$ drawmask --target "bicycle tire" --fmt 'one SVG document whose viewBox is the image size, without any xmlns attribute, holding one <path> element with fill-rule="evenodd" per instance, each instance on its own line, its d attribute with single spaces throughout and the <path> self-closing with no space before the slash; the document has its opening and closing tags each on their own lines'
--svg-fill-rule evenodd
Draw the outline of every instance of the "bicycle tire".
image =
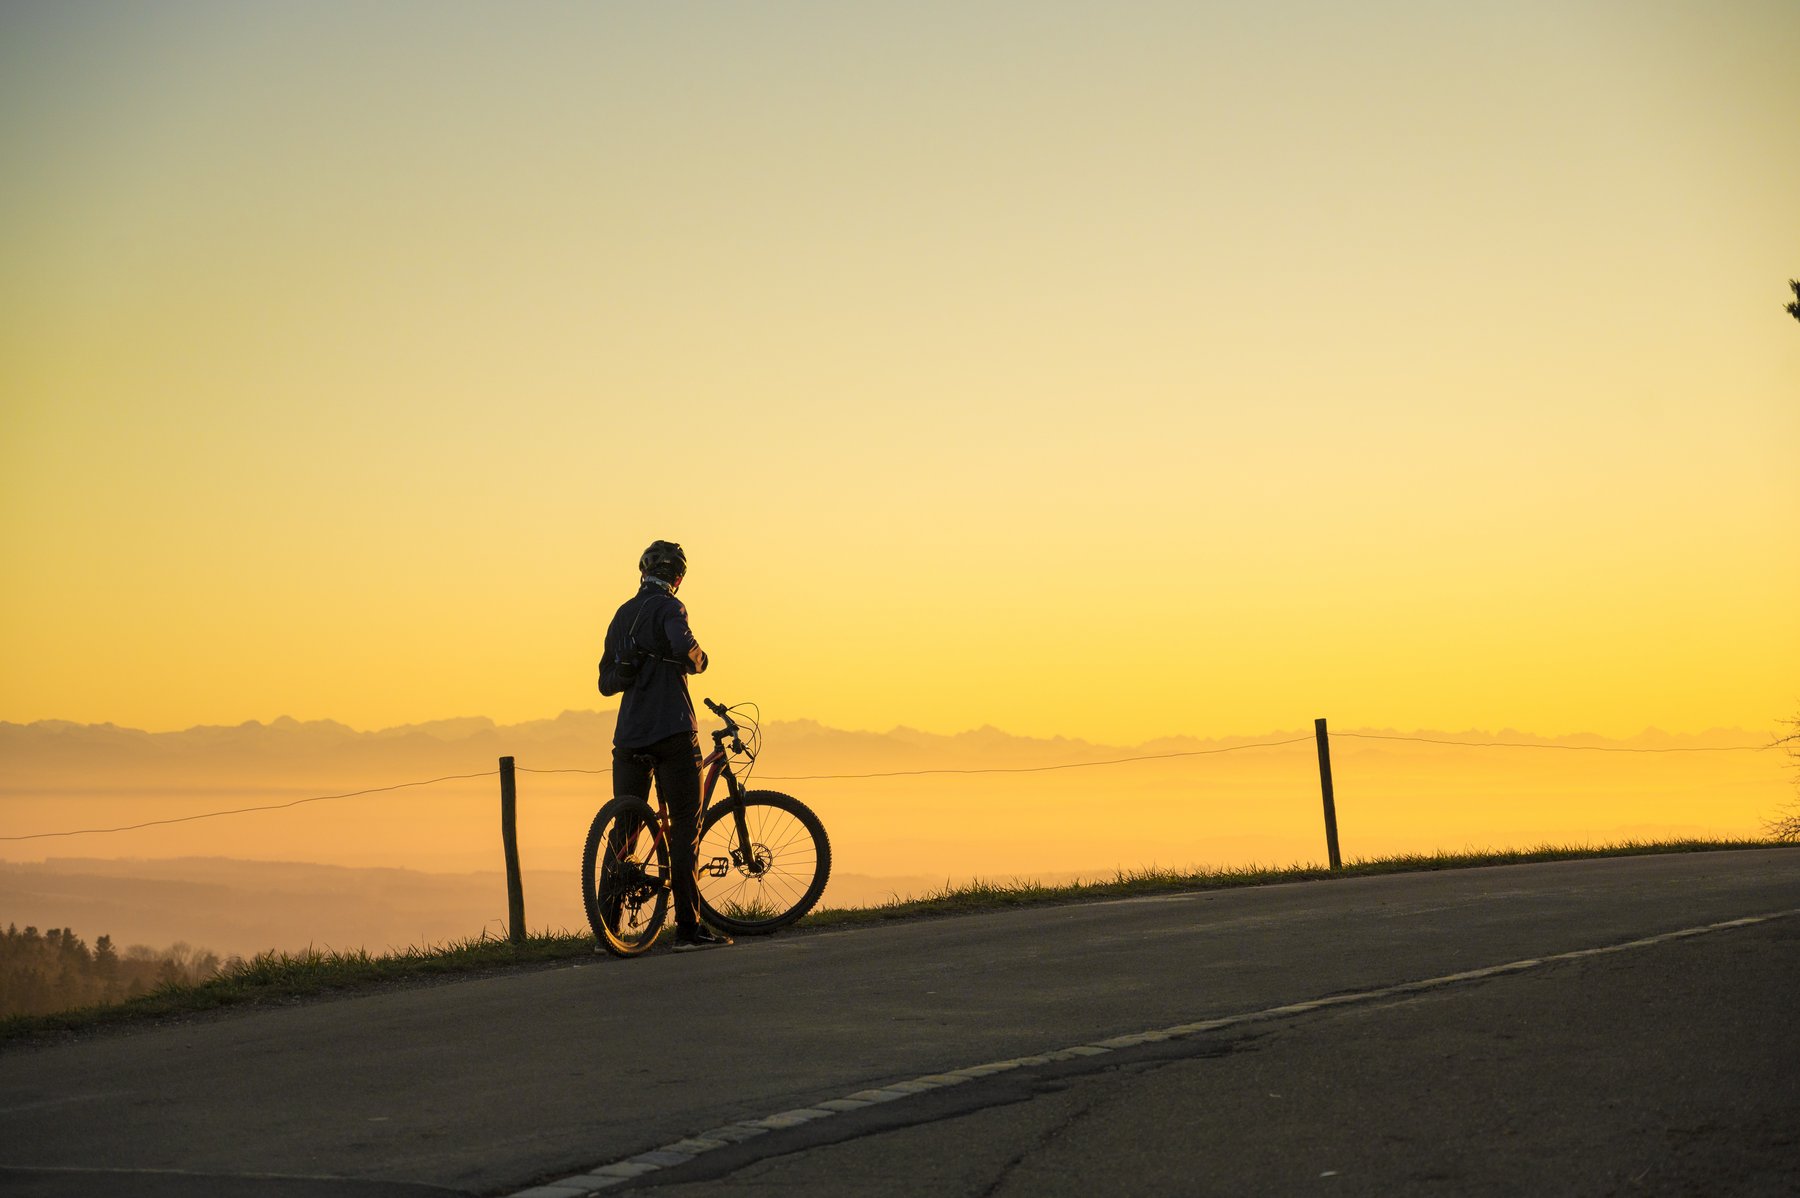
<svg viewBox="0 0 1800 1198">
<path fill-rule="evenodd" d="M 701 914 L 709 924 L 731 934 L 764 935 L 793 924 L 818 902 L 829 879 L 832 849 L 821 821 L 806 805 L 788 795 L 770 791 L 750 791 L 712 807 L 704 820 L 696 861 Z M 741 804 L 754 852 L 747 855 L 738 850 L 735 815 Z"/>
<path fill-rule="evenodd" d="M 670 872 L 666 845 L 656 831 L 656 814 L 648 802 L 633 796 L 620 796 L 603 805 L 592 822 L 584 849 L 582 875 L 584 908 L 597 943 L 613 956 L 628 957 L 646 952 L 654 945 L 666 922 L 670 900 Z"/>
</svg>

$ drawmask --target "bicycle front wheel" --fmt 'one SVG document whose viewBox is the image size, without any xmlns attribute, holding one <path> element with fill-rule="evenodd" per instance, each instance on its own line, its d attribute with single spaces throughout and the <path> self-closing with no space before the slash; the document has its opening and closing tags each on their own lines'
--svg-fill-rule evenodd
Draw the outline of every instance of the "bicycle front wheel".
<svg viewBox="0 0 1800 1198">
<path fill-rule="evenodd" d="M 795 922 L 817 903 L 827 885 L 831 863 L 831 848 L 821 821 L 808 807 L 788 795 L 767 791 L 746 791 L 742 799 L 732 798 L 708 810 L 696 859 L 701 913 L 708 923 L 728 933 L 754 935 L 770 933 Z"/>
<path fill-rule="evenodd" d="M 660 836 L 653 808 L 643 800 L 626 795 L 604 804 L 591 825 L 584 851 L 582 876 L 584 907 L 597 942 L 615 956 L 637 956 L 652 947 L 664 926 L 670 899 L 670 871 L 666 846 Z"/>
</svg>

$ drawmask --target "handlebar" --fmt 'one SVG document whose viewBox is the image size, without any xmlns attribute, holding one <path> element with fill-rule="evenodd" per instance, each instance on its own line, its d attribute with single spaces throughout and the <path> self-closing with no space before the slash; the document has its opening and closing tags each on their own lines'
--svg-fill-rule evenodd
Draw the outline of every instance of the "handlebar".
<svg viewBox="0 0 1800 1198">
<path fill-rule="evenodd" d="M 729 737 L 734 752 L 742 755 L 748 752 L 740 737 L 740 728 L 725 706 L 715 702 L 709 698 L 702 698 L 705 706 L 725 722 L 725 727 L 712 733 L 715 742 L 722 742 Z"/>
</svg>

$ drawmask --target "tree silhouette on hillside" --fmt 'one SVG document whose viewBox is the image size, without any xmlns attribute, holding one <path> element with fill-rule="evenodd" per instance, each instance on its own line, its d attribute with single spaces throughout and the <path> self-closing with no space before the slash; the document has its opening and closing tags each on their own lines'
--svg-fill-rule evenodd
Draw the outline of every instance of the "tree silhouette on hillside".
<svg viewBox="0 0 1800 1198">
<path fill-rule="evenodd" d="M 1794 301 L 1786 304 L 1786 311 L 1797 320 L 1800 320 L 1800 280 L 1790 280 L 1790 286 L 1796 297 Z"/>
<path fill-rule="evenodd" d="M 216 954 L 181 943 L 159 952 L 137 944 L 120 953 L 108 935 L 99 936 L 92 949 L 69 928 L 52 928 L 42 933 L 32 925 L 20 932 L 15 923 L 0 933 L 0 1017 L 41 1014 L 120 1002 L 166 985 L 193 984 L 216 974 L 221 962 Z"/>
</svg>

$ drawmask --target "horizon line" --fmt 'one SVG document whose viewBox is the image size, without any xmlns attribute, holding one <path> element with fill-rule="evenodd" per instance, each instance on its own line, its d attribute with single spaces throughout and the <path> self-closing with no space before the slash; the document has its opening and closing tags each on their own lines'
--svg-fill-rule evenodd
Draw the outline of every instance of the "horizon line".
<svg viewBox="0 0 1800 1198">
<path fill-rule="evenodd" d="M 330 717 L 304 719 L 283 713 L 266 722 L 252 718 L 234 724 L 200 723 L 174 728 L 140 728 L 111 721 L 87 722 L 51 717 L 28 721 L 0 719 L 0 727 L 31 729 L 46 726 L 115 731 L 152 737 L 256 730 L 319 727 L 341 730 L 362 738 L 419 732 L 446 725 L 479 725 L 474 734 L 555 723 L 570 718 L 615 716 L 617 708 L 585 709 L 567 708 L 555 715 L 504 722 L 484 714 L 434 718 L 376 728 L 361 728 Z M 903 723 L 884 729 L 838 727 L 810 715 L 767 720 L 772 726 L 806 724 L 844 735 L 890 736 L 904 733 L 949 739 L 992 733 L 1019 740 L 1080 743 L 1100 747 L 1133 747 L 1170 741 L 1227 742 L 1295 732 L 1312 733 L 1304 725 L 1247 732 L 1208 734 L 1192 732 L 1161 733 L 1130 741 L 1113 741 L 1063 733 L 1035 735 L 1014 732 L 991 723 L 952 732 L 939 732 Z M 1490 736 L 1512 735 L 1550 741 L 1590 739 L 1621 743 L 1649 738 L 1696 739 L 1724 734 L 1757 732 L 1741 724 L 1715 724 L 1700 730 L 1678 731 L 1651 724 L 1629 735 L 1613 735 L 1588 730 L 1554 733 L 1531 731 L 1509 723 L 1498 728 L 1471 725 L 1462 728 L 1358 724 L 1328 730 L 1337 734 L 1444 734 Z M 1770 730 L 1771 741 L 1781 733 Z"/>
</svg>

